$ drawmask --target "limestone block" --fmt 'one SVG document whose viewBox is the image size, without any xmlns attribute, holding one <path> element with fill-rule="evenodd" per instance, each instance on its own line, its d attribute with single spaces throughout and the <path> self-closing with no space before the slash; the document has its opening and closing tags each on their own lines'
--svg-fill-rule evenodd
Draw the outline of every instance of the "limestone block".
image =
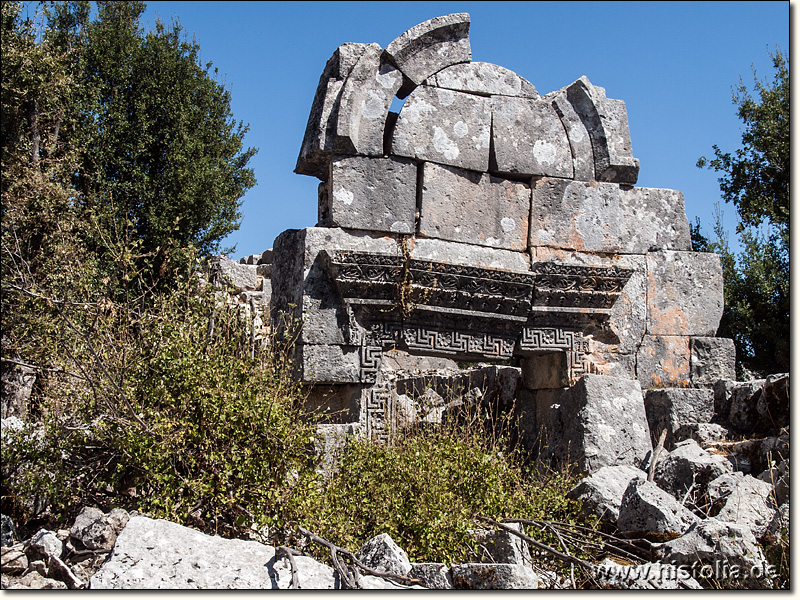
<svg viewBox="0 0 800 600">
<path fill-rule="evenodd" d="M 368 44 L 347 43 L 340 46 L 327 62 L 319 81 L 318 87 L 313 101 L 305 133 L 297 163 L 294 173 L 313 176 L 324 180 L 327 175 L 330 156 L 334 149 L 334 142 L 339 101 L 343 84 L 360 57 L 369 46 Z"/>
<path fill-rule="evenodd" d="M 495 95 L 512 96 L 527 98 L 539 98 L 538 93 L 533 85 L 525 79 L 512 71 L 500 66 L 484 62 L 471 62 L 457 64 L 444 69 L 429 78 L 425 83 L 433 86 L 485 96 Z"/>
<path fill-rule="evenodd" d="M 357 552 L 356 557 L 365 565 L 377 571 L 405 577 L 411 569 L 411 564 L 405 551 L 396 544 L 387 533 L 382 533 L 365 542 Z"/>
<path fill-rule="evenodd" d="M 230 286 L 237 290 L 255 290 L 258 286 L 257 266 L 253 265 L 243 264 L 228 259 L 223 255 L 219 255 L 212 258 L 212 271 L 216 280 L 221 284 Z"/>
<path fill-rule="evenodd" d="M 378 158 L 334 156 L 331 163 L 330 175 L 327 182 L 328 190 L 325 196 L 328 206 L 319 213 L 327 216 L 326 220 L 319 224 L 323 226 L 400 233 L 413 233 L 415 228 L 417 166 L 413 161 L 395 158 Z"/>
<path fill-rule="evenodd" d="M 490 170 L 498 174 L 518 176 L 547 176 L 567 178 L 573 178 L 572 154 L 569 142 L 561 120 L 549 101 L 503 96 L 494 96 L 492 100 L 492 142 L 490 158 Z"/>
<path fill-rule="evenodd" d="M 617 525 L 621 532 L 635 535 L 656 534 L 660 536 L 677 537 L 685 533 L 691 525 L 698 523 L 699 519 L 670 494 L 660 488 L 654 483 L 641 478 L 633 478 L 624 493 L 620 507 Z"/>
<path fill-rule="evenodd" d="M 391 65 L 381 61 L 382 49 L 376 44 L 371 44 L 366 48 L 343 84 L 336 119 L 334 150 L 341 154 L 356 154 L 370 156 L 382 156 L 384 149 L 384 130 L 391 103 L 403 81 L 401 73 Z"/>
<path fill-rule="evenodd" d="M 527 184 L 508 180 L 481 173 L 424 162 L 421 194 L 420 235 L 435 238 L 520 251 L 526 249 L 530 206 L 530 188 Z"/>
<path fill-rule="evenodd" d="M 663 389 L 650 389 L 645 392 L 645 407 L 653 443 L 656 444 L 662 430 L 666 429 L 665 447 L 670 451 L 676 441 L 676 433 L 681 427 L 690 423 L 706 423 L 710 421 L 713 415 L 713 392 L 709 389 L 685 388 L 667 388 Z"/>
<path fill-rule="evenodd" d="M 601 585 L 603 589 L 644 590 L 654 590 L 703 589 L 701 585 L 693 578 L 689 572 L 682 573 L 673 565 L 654 562 L 645 563 L 640 565 L 620 564 L 607 557 L 600 563 L 596 565 L 593 576 Z"/>
<path fill-rule="evenodd" d="M 47 561 L 51 555 L 60 558 L 63 553 L 64 549 L 63 543 L 57 536 L 55 532 L 45 529 L 41 529 L 25 542 L 24 550 L 30 562 L 31 561 L 41 559 Z"/>
<path fill-rule="evenodd" d="M 471 52 L 468 34 L 469 34 L 470 19 L 468 13 L 456 13 L 431 19 L 413 27 L 392 41 L 386 49 L 387 54 L 404 75 L 416 85 L 420 84 L 432 75 L 445 68 L 458 63 L 468 63 L 471 59 Z"/>
<path fill-rule="evenodd" d="M 689 338 L 682 336 L 657 336 L 645 335 L 637 355 L 637 377 L 643 388 L 672 387 L 687 387 L 690 383 L 689 354 Z"/>
<path fill-rule="evenodd" d="M 302 355 L 302 383 L 312 383 L 329 384 L 340 383 L 360 383 L 360 360 L 359 349 L 355 347 L 335 345 L 314 345 L 304 344 L 301 349 Z"/>
<path fill-rule="evenodd" d="M 767 430 L 778 430 L 789 425 L 789 409 L 790 405 L 789 382 L 789 373 L 768 375 L 762 387 L 762 392 L 756 404 L 756 409 L 760 419 L 762 427 Z"/>
<path fill-rule="evenodd" d="M 677 442 L 687 439 L 693 439 L 703 447 L 715 442 L 726 440 L 729 434 L 729 430 L 720 424 L 706 423 L 686 423 L 675 432 L 673 440 Z"/>
<path fill-rule="evenodd" d="M 635 184 L 638 178 L 639 161 L 633 157 L 632 153 L 627 114 L 624 101 L 606 98 L 605 88 L 593 86 L 586 77 L 582 77 L 566 88 L 566 97 L 582 120 L 590 136 L 594 159 L 596 179 L 601 181 L 630 184 Z"/>
<path fill-rule="evenodd" d="M 489 161 L 490 133 L 492 117 L 490 99 L 457 91 L 421 85 L 409 96 L 399 114 L 392 139 L 392 153 L 396 155 L 439 163 L 481 172 L 488 171 Z"/>
<path fill-rule="evenodd" d="M 531 217 L 530 246 L 548 246 L 562 249 L 621 254 L 643 254 L 653 249 L 691 250 L 688 220 L 685 213 L 683 194 L 674 190 L 649 188 L 623 188 L 617 184 L 575 181 L 545 177 L 534 183 Z"/>
<path fill-rule="evenodd" d="M 3 546 L 0 552 L 0 573 L 21 574 L 28 568 L 29 564 L 28 558 L 20 547 L 15 548 Z"/>
<path fill-rule="evenodd" d="M 587 129 L 580 117 L 566 97 L 566 93 L 563 89 L 547 95 L 544 99 L 551 102 L 564 127 L 571 149 L 574 179 L 582 181 L 595 181 L 594 157 L 591 140 Z"/>
<path fill-rule="evenodd" d="M 0 545 L 3 547 L 9 547 L 15 544 L 19 540 L 17 531 L 12 519 L 8 515 L 0 514 Z"/>
<path fill-rule="evenodd" d="M 558 403 L 550 406 L 550 415 L 538 423 L 545 428 L 544 436 L 548 439 L 545 454 L 554 458 L 556 463 L 565 465 L 575 462 L 582 472 L 591 474 L 603 467 L 623 464 L 639 466 L 641 462 L 652 449 L 641 389 L 638 382 L 597 375 L 584 375 L 578 382 L 560 395 Z"/>
<path fill-rule="evenodd" d="M 747 577 L 755 566 L 759 572 L 763 572 L 765 558 L 762 550 L 757 544 L 752 532 L 746 527 L 731 523 L 725 523 L 715 518 L 707 518 L 688 530 L 682 537 L 662 544 L 656 550 L 656 554 L 662 563 L 668 563 L 676 565 L 691 565 L 699 563 L 714 565 L 716 561 L 724 561 L 729 570 L 735 566 L 743 577 Z"/>
<path fill-rule="evenodd" d="M 112 550 L 118 534 L 129 520 L 129 515 L 126 511 L 119 509 L 112 510 L 108 515 L 93 507 L 85 507 L 77 516 L 73 525 L 70 530 L 70 536 L 79 542 L 86 548 L 93 550 Z"/>
<path fill-rule="evenodd" d="M 760 395 L 765 379 L 742 382 L 726 379 L 715 382 L 714 391 L 715 413 L 730 424 L 734 429 L 752 432 L 758 419 L 757 408 L 758 398 L 753 396 Z"/>
<path fill-rule="evenodd" d="M 700 337 L 692 337 L 690 343 L 690 365 L 692 386 L 712 388 L 716 381 L 721 379 L 730 380 L 735 380 L 735 348 L 733 340 L 728 338 Z"/>
<path fill-rule="evenodd" d="M 778 508 L 773 495 L 773 486 L 750 475 L 746 475 L 739 480 L 729 496 L 723 508 L 716 516 L 718 520 L 745 526 L 749 528 L 757 540 L 765 533 Z"/>
<path fill-rule="evenodd" d="M 517 564 L 495 563 L 467 563 L 452 566 L 453 588 L 459 589 L 501 590 L 510 589 L 539 589 L 540 586 L 544 587 L 544 583 L 529 566 Z"/>
<path fill-rule="evenodd" d="M 453 589 L 452 575 L 448 566 L 443 563 L 411 563 L 411 570 L 408 574 L 408 577 L 419 580 L 424 587 L 430 589 Z"/>
<path fill-rule="evenodd" d="M 525 273 L 530 273 L 530 256 L 525 253 L 505 250 L 488 247 L 429 238 L 418 238 L 411 241 L 411 259 L 430 260 L 462 265 L 501 269 L 512 272 Z"/>
<path fill-rule="evenodd" d="M 717 254 L 709 253 L 683 252 L 665 250 L 647 253 L 648 287 L 648 333 L 652 335 L 671 335 L 714 336 L 719 325 L 723 308 L 723 282 L 720 258 Z"/>
<path fill-rule="evenodd" d="M 495 530 L 469 530 L 470 535 L 480 544 L 480 550 L 485 558 L 484 562 L 531 565 L 531 555 L 526 542 L 516 535 L 501 529 Z M 524 534 L 523 525 L 512 523 L 507 526 Z"/>
<path fill-rule="evenodd" d="M 567 356 L 565 352 L 542 352 L 530 356 L 522 357 L 520 361 L 522 376 L 525 387 L 530 390 L 563 388 L 569 385 L 567 377 L 568 373 Z"/>
<path fill-rule="evenodd" d="M 674 450 L 667 455 L 664 459 L 659 461 L 656 467 L 654 481 L 662 489 L 667 491 L 680 501 L 684 496 L 691 488 L 696 498 L 702 498 L 709 483 L 724 474 L 733 471 L 730 463 L 722 456 L 710 453 L 703 449 L 693 440 L 685 440 L 677 444 Z"/>
<path fill-rule="evenodd" d="M 608 326 L 612 336 L 610 340 L 600 332 L 586 331 L 594 338 L 590 345 L 591 361 L 599 367 L 610 361 L 619 362 L 625 361 L 623 357 L 601 356 L 603 349 L 612 350 L 598 345 L 602 342 L 613 345 L 613 351 L 622 354 L 634 353 L 640 345 L 646 329 L 646 289 L 647 285 L 646 272 L 646 262 L 644 256 L 626 255 L 605 255 L 561 250 L 545 247 L 536 247 L 529 249 L 533 266 L 540 262 L 555 262 L 566 265 L 609 268 L 615 267 L 629 269 L 634 271 L 611 309 Z M 630 378 L 636 378 L 632 371 Z"/>
<path fill-rule="evenodd" d="M 568 493 L 568 497 L 581 502 L 583 510 L 598 517 L 607 522 L 616 523 L 619 517 L 619 511 L 623 496 L 630 482 L 635 478 L 647 479 L 647 473 L 638 468 L 627 465 L 603 467 L 590 476 L 583 479 L 573 488 Z"/>
</svg>

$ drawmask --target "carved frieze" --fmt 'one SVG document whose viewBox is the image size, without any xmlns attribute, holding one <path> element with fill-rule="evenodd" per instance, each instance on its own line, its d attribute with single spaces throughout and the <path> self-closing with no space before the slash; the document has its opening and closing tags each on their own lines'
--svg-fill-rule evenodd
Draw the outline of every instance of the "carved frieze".
<svg viewBox="0 0 800 600">
<path fill-rule="evenodd" d="M 368 392 L 364 404 L 364 416 L 366 433 L 368 438 L 384 443 L 390 441 L 392 434 L 395 430 L 396 412 L 394 397 L 387 384 L 373 386 Z"/>
</svg>

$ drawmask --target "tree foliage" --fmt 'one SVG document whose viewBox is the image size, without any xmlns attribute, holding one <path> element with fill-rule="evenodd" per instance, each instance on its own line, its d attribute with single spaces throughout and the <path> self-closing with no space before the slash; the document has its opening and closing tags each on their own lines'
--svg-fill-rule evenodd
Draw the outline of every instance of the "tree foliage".
<svg viewBox="0 0 800 600">
<path fill-rule="evenodd" d="M 719 213 L 714 227 L 716 238 L 712 243 L 701 234 L 699 222 L 692 230 L 696 250 L 717 252 L 721 256 L 725 283 L 725 308 L 718 335 L 733 338 L 736 344 L 739 365 L 759 374 L 789 370 L 789 248 L 790 162 L 788 57 L 778 50 L 771 57 L 775 71 L 773 82 L 759 81 L 754 70 L 755 98 L 741 80 L 733 92 L 733 101 L 743 122 L 742 147 L 731 154 L 714 146 L 715 158 L 710 160 L 704 157 L 698 160 L 698 166 L 711 168 L 723 174 L 719 180 L 722 197 L 736 207 L 739 218 L 737 231 L 743 250 L 737 255 L 731 252 Z"/>
</svg>

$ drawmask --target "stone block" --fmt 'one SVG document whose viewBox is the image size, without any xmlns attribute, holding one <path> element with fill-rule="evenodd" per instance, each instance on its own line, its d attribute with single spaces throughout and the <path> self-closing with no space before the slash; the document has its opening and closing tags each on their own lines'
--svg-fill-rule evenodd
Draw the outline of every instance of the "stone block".
<svg viewBox="0 0 800 600">
<path fill-rule="evenodd" d="M 359 59 L 370 45 L 366 44 L 347 43 L 340 46 L 327 62 L 319 81 L 318 87 L 313 101 L 305 133 L 297 163 L 294 173 L 313 176 L 323 180 L 327 177 L 330 157 L 334 150 L 337 117 L 341 92 L 344 81 L 348 76 Z"/>
<path fill-rule="evenodd" d="M 471 535 L 480 545 L 480 550 L 485 558 L 484 562 L 493 563 L 518 564 L 531 565 L 531 555 L 526 542 L 516 535 L 501 529 L 495 530 L 478 529 L 469 531 Z M 524 534 L 523 524 L 510 523 L 507 526 Z"/>
<path fill-rule="evenodd" d="M 565 129 L 550 101 L 504 96 L 494 96 L 492 100 L 492 141 L 490 157 L 490 170 L 501 175 L 523 177 L 540 176 L 562 177 L 570 180 L 573 176 L 572 153 Z"/>
<path fill-rule="evenodd" d="M 626 357 L 603 355 L 603 350 L 621 354 L 632 354 L 639 348 L 646 329 L 647 302 L 646 291 L 647 286 L 645 257 L 632 255 L 604 255 L 562 250 L 546 247 L 534 247 L 529 250 L 534 268 L 537 263 L 554 262 L 570 266 L 631 269 L 633 273 L 628 280 L 618 298 L 611 308 L 607 329 L 584 331 L 593 338 L 590 344 L 590 361 L 599 368 L 609 362 L 626 362 Z M 635 364 L 630 374 L 627 378 L 635 378 Z M 627 372 L 622 364 L 622 371 L 617 368 L 616 373 Z M 610 370 L 601 374 L 612 374 Z"/>
<path fill-rule="evenodd" d="M 406 100 L 399 114 L 392 139 L 392 153 L 399 156 L 439 163 L 481 172 L 488 171 L 491 121 L 492 117 L 490 99 L 457 91 L 420 85 Z"/>
<path fill-rule="evenodd" d="M 569 142 L 572 156 L 573 178 L 580 181 L 595 181 L 594 158 L 591 140 L 585 125 L 576 111 L 566 98 L 566 91 L 562 89 L 545 96 L 544 99 L 551 102 L 563 125 Z"/>
<path fill-rule="evenodd" d="M 659 461 L 656 467 L 654 480 L 657 485 L 674 496 L 677 500 L 683 500 L 684 495 L 691 489 L 696 498 L 702 498 L 709 483 L 724 474 L 733 471 L 730 463 L 722 456 L 710 453 L 703 449 L 693 440 L 685 440 L 677 444 L 674 449 L 664 459 Z"/>
<path fill-rule="evenodd" d="M 528 98 L 539 98 L 538 93 L 534 86 L 528 81 L 512 71 L 500 66 L 484 62 L 470 62 L 453 65 L 442 70 L 430 77 L 425 83 L 433 86 L 485 96 L 493 96 L 498 95 Z"/>
<path fill-rule="evenodd" d="M 568 497 L 580 502 L 584 511 L 597 517 L 606 522 L 616 523 L 619 517 L 619 511 L 623 496 L 630 482 L 635 478 L 647 479 L 647 473 L 636 467 L 627 465 L 603 467 L 590 476 L 583 479 L 573 488 L 568 493 Z"/>
<path fill-rule="evenodd" d="M 758 479 L 750 475 L 746 475 L 737 481 L 722 509 L 716 516 L 718 520 L 748 527 L 757 539 L 765 533 L 778 508 L 774 495 L 772 484 Z"/>
<path fill-rule="evenodd" d="M 667 434 L 665 441 L 665 447 L 670 451 L 675 443 L 676 433 L 681 427 L 690 423 L 706 423 L 710 421 L 713 415 L 713 392 L 709 389 L 685 388 L 666 388 L 662 389 L 650 389 L 645 392 L 644 402 L 653 443 L 655 445 L 662 431 L 666 428 Z"/>
<path fill-rule="evenodd" d="M 408 574 L 408 577 L 419 580 L 424 588 L 431 589 L 453 589 L 452 575 L 448 566 L 443 563 L 411 563 L 411 570 Z"/>
<path fill-rule="evenodd" d="M 418 85 L 437 72 L 457 63 L 468 63 L 471 59 L 471 52 L 468 34 L 469 34 L 470 19 L 468 13 L 456 13 L 430 19 L 408 30 L 392 41 L 386 49 L 386 53 L 405 76 L 415 84 Z"/>
<path fill-rule="evenodd" d="M 490 563 L 467 563 L 465 564 L 453 565 L 451 569 L 454 589 L 496 590 L 514 589 L 537 589 L 545 584 L 530 567 L 518 564 Z"/>
<path fill-rule="evenodd" d="M 344 82 L 340 96 L 336 122 L 334 149 L 338 154 L 354 154 L 370 156 L 382 156 L 384 152 L 384 131 L 390 106 L 403 81 L 401 73 L 391 65 L 382 61 L 382 49 L 376 44 L 369 44 Z"/>
<path fill-rule="evenodd" d="M 52 556 L 60 558 L 64 550 L 64 546 L 61 540 L 59 540 L 55 532 L 45 529 L 41 529 L 25 542 L 24 550 L 30 562 L 31 561 L 40 559 L 46 561 Z"/>
<path fill-rule="evenodd" d="M 653 335 L 713 336 L 718 328 L 723 308 L 723 285 L 722 270 L 719 256 L 712 253 L 665 251 L 647 253 L 648 287 L 648 334 Z"/>
<path fill-rule="evenodd" d="M 523 382 L 527 389 L 532 390 L 563 388 L 568 386 L 567 356 L 565 352 L 542 352 L 530 356 L 522 357 L 520 361 Z"/>
<path fill-rule="evenodd" d="M 700 337 L 692 337 L 690 341 L 690 360 L 691 380 L 693 386 L 713 388 L 714 384 L 720 379 L 735 380 L 735 348 L 733 340 L 728 338 Z"/>
<path fill-rule="evenodd" d="M 219 255 L 212 259 L 212 267 L 213 278 L 221 285 L 225 285 L 230 286 L 237 290 L 256 290 L 258 286 L 258 281 L 257 266 L 248 264 L 243 264 L 226 258 L 225 256 Z"/>
<path fill-rule="evenodd" d="M 594 158 L 596 179 L 600 181 L 630 184 L 635 184 L 638 178 L 639 161 L 633 157 L 626 109 L 624 101 L 607 98 L 604 88 L 592 85 L 586 77 L 582 77 L 566 88 L 566 97 L 583 122 L 589 134 Z"/>
<path fill-rule="evenodd" d="M 633 478 L 627 488 L 620 506 L 617 526 L 621 532 L 631 535 L 641 536 L 654 535 L 659 538 L 675 538 L 683 534 L 693 525 L 699 522 L 699 518 L 667 492 L 661 489 L 654 483 L 641 478 Z"/>
<path fill-rule="evenodd" d="M 690 385 L 689 345 L 689 338 L 681 336 L 657 336 L 645 335 L 637 355 L 637 377 L 643 388 L 678 387 L 686 387 Z"/>
<path fill-rule="evenodd" d="M 760 419 L 761 429 L 777 431 L 784 427 L 788 427 L 789 421 L 790 396 L 789 390 L 789 373 L 768 375 L 762 387 L 762 392 L 756 404 L 756 409 Z"/>
<path fill-rule="evenodd" d="M 730 408 L 727 414 L 727 421 L 731 427 L 739 433 L 746 434 L 753 434 L 758 427 L 759 423 L 758 405 L 763 394 L 763 385 L 766 380 L 754 380 L 754 381 L 732 386 L 729 403 Z"/>
<path fill-rule="evenodd" d="M 415 228 L 417 166 L 413 161 L 395 158 L 379 158 L 335 156 L 332 161 L 324 199 L 328 206 L 320 208 L 320 215 L 327 217 L 319 224 L 326 227 L 339 227 L 384 232 L 413 233 Z"/>
<path fill-rule="evenodd" d="M 530 206 L 530 187 L 526 184 L 471 171 L 428 163 L 424 163 L 423 168 L 419 233 L 423 236 L 519 251 L 526 249 Z"/>
<path fill-rule="evenodd" d="M 544 451 L 558 464 L 566 465 L 575 462 L 582 472 L 591 474 L 605 466 L 630 465 L 639 466 L 652 449 L 641 389 L 638 382 L 597 375 L 584 375 L 577 383 L 559 395 L 557 403 L 551 404 L 548 411 L 538 423 L 548 441 Z"/>
<path fill-rule="evenodd" d="M 742 382 L 735 381 L 735 379 L 726 379 L 715 382 L 713 386 L 714 391 L 715 413 L 726 421 L 730 413 L 732 404 L 736 402 L 737 404 L 747 400 L 760 389 L 765 380 L 758 380 Z"/>
<path fill-rule="evenodd" d="M 361 382 L 360 373 L 360 361 L 359 348 L 339 345 L 311 345 L 305 344 L 301 346 L 302 358 L 302 383 L 330 384 L 343 383 L 357 383 Z"/>
<path fill-rule="evenodd" d="M 406 552 L 395 543 L 388 534 L 382 533 L 368 540 L 356 553 L 357 559 L 367 566 L 377 571 L 405 577 L 412 568 Z"/>
<path fill-rule="evenodd" d="M 703 447 L 716 442 L 726 440 L 729 434 L 729 430 L 720 424 L 706 423 L 686 423 L 679 428 L 675 433 L 673 438 L 674 442 L 679 442 L 688 439 L 693 439 Z"/>
<path fill-rule="evenodd" d="M 545 246 L 563 249 L 618 254 L 643 254 L 652 249 L 691 250 L 688 220 L 685 212 L 682 192 L 666 189 L 622 187 L 616 184 L 578 181 L 556 178 L 544 177 L 533 184 L 530 238 L 530 247 Z"/>
<path fill-rule="evenodd" d="M 123 528 L 130 518 L 126 511 L 119 509 L 112 510 L 108 515 L 96 508 L 86 506 L 77 516 L 73 525 L 70 530 L 70 536 L 79 542 L 86 548 L 92 550 L 112 550 L 118 534 Z"/>
</svg>

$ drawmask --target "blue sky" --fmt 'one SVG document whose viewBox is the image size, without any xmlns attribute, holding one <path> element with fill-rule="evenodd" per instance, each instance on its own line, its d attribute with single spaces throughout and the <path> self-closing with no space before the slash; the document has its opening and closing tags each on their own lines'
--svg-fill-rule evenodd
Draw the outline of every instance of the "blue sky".
<svg viewBox="0 0 800 600">
<path fill-rule="evenodd" d="M 227 2 L 149 1 L 143 24 L 152 25 L 156 17 L 168 23 L 174 18 L 200 43 L 203 61 L 212 61 L 219 69 L 219 79 L 231 91 L 233 114 L 251 127 L 245 143 L 260 149 L 251 163 L 259 183 L 243 197 L 241 228 L 226 239 L 224 245 L 237 247 L 233 259 L 271 248 L 274 238 L 285 229 L 316 225 L 318 179 L 293 173 L 314 93 L 323 67 L 335 49 L 344 42 L 376 42 L 384 48 L 406 29 L 435 16 L 465 11 L 471 14 L 470 42 L 474 61 L 490 62 L 509 68 L 534 84 L 541 95 L 556 90 L 584 75 L 594 84 L 606 88 L 607 96 L 626 101 L 634 156 L 640 160 L 639 186 L 678 189 L 684 193 L 690 222 L 699 216 L 708 234 L 713 224 L 715 203 L 720 201 L 728 228 L 734 229 L 735 207 L 721 203 L 716 173 L 694 166 L 701 155 L 712 156 L 714 143 L 729 152 L 739 147 L 741 126 L 730 92 L 741 76 L 752 91 L 752 63 L 760 78 L 772 79 L 773 72 L 768 50 L 789 51 L 789 2 Z"/>
</svg>

